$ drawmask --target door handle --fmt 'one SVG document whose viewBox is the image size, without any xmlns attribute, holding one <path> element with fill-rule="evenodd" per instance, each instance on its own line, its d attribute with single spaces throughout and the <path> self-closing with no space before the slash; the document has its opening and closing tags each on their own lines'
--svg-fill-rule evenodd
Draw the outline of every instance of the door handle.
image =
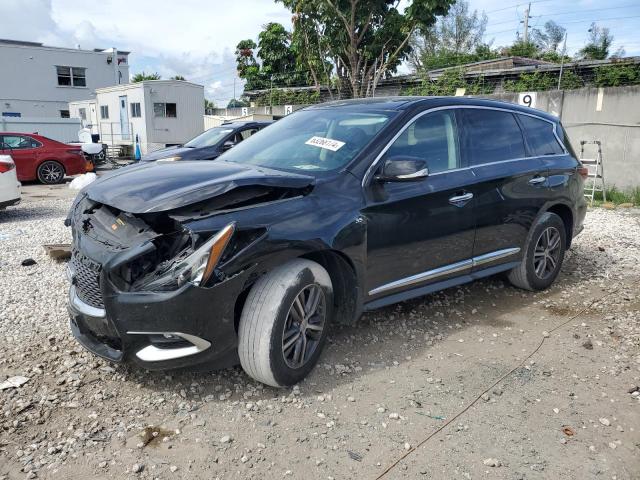
<svg viewBox="0 0 640 480">
<path fill-rule="evenodd" d="M 548 177 L 540 176 L 536 176 L 531 179 L 530 179 L 528 183 L 532 185 L 537 185 L 546 182 L 547 178 Z"/>
<path fill-rule="evenodd" d="M 454 197 L 449 198 L 449 203 L 453 205 L 461 207 L 473 198 L 473 193 L 463 193 L 465 194 L 458 195 L 452 196 Z"/>
</svg>

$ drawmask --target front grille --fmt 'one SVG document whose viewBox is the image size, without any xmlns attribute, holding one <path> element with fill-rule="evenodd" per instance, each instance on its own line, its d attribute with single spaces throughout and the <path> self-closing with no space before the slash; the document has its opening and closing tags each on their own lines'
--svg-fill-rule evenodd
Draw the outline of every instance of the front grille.
<svg viewBox="0 0 640 480">
<path fill-rule="evenodd" d="M 77 295 L 82 301 L 95 308 L 104 308 L 102 295 L 99 282 L 101 266 L 75 250 L 72 257 L 73 277 L 73 282 L 76 288 Z"/>
</svg>

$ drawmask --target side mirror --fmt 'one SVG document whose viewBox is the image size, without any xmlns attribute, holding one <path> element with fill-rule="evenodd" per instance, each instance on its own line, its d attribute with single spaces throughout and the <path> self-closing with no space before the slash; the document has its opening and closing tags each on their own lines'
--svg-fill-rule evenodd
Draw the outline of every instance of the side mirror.
<svg viewBox="0 0 640 480">
<path fill-rule="evenodd" d="M 224 142 L 222 149 L 225 151 L 230 149 L 235 146 L 235 144 L 232 140 L 228 140 Z"/>
<path fill-rule="evenodd" d="M 426 161 L 419 158 L 403 156 L 396 156 L 386 159 L 379 174 L 374 177 L 376 181 L 389 182 L 400 182 L 415 181 L 423 179 L 428 176 L 428 169 Z"/>
</svg>

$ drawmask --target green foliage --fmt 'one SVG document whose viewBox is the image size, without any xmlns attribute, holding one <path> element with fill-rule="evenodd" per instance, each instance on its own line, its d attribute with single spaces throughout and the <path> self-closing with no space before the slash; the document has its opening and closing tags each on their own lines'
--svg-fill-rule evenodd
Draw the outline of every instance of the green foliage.
<svg viewBox="0 0 640 480">
<path fill-rule="evenodd" d="M 307 85 L 310 81 L 303 68 L 299 67 L 296 58 L 296 53 L 291 41 L 291 35 L 280 23 L 267 23 L 258 36 L 259 40 L 258 44 L 249 39 L 239 42 L 236 48 L 236 59 L 238 75 L 246 81 L 245 90 L 257 90 L 270 88 L 272 86 L 290 86 Z M 257 48 L 257 57 L 262 61 L 259 65 L 255 53 Z"/>
<path fill-rule="evenodd" d="M 469 2 L 465 0 L 458 0 L 451 7 L 446 15 L 438 18 L 436 24 L 428 28 L 419 29 L 412 38 L 411 43 L 412 50 L 409 56 L 409 61 L 416 71 L 423 72 L 435 69 L 457 66 L 498 57 L 498 52 L 491 49 L 490 45 L 483 43 L 483 38 L 488 18 L 485 13 L 478 14 L 477 10 L 470 11 Z"/>
<path fill-rule="evenodd" d="M 271 91 L 263 93 L 254 100 L 256 106 L 285 105 L 303 105 L 319 103 L 321 99 L 320 93 L 316 90 L 308 90 L 294 91 L 294 90 L 278 88 Z"/>
<path fill-rule="evenodd" d="M 612 64 L 610 65 L 604 65 L 596 68 L 595 73 L 595 78 L 594 82 L 597 87 L 612 87 L 624 85 L 640 84 L 640 65 L 636 64 Z"/>
<path fill-rule="evenodd" d="M 464 69 L 458 68 L 453 68 L 444 71 L 436 80 L 431 80 L 427 75 L 423 80 L 420 86 L 402 92 L 403 95 L 436 96 L 446 96 L 455 95 L 457 88 L 465 88 L 465 95 L 479 95 L 493 93 L 493 86 L 485 84 L 482 76 L 471 81 L 466 79 Z"/>
<path fill-rule="evenodd" d="M 322 37 L 326 40 L 326 52 L 320 53 L 327 56 L 324 60 L 330 61 L 336 65 L 336 74 L 339 80 L 339 85 L 348 85 L 353 97 L 365 96 L 373 84 L 386 75 L 394 72 L 410 51 L 409 39 L 417 28 L 427 28 L 435 22 L 436 16 L 445 14 L 454 0 L 411 0 L 404 2 L 402 12 L 398 7 L 400 2 L 389 0 L 362 0 L 358 1 L 334 0 L 276 0 L 282 3 L 296 16 L 303 15 L 307 31 L 314 31 L 316 39 Z"/>
<path fill-rule="evenodd" d="M 172 77 L 171 76 L 171 80 L 175 80 L 186 81 L 186 78 L 184 76 L 180 75 L 176 75 Z"/>
<path fill-rule="evenodd" d="M 553 90 L 558 88 L 558 74 L 547 72 L 535 72 L 533 73 L 524 73 L 516 80 L 507 80 L 504 85 L 504 90 L 508 92 L 539 91 Z M 560 89 L 574 89 L 584 87 L 584 82 L 582 78 L 574 72 L 569 70 L 564 70 L 563 72 Z"/>
<path fill-rule="evenodd" d="M 532 42 L 525 42 L 521 40 L 517 40 L 513 45 L 509 47 L 504 51 L 507 56 L 516 56 L 530 58 L 538 58 L 541 53 L 540 50 L 536 44 Z"/>
<path fill-rule="evenodd" d="M 216 107 L 216 105 L 214 101 L 204 98 L 204 104 L 205 112 L 208 110 L 217 108 Z"/>
<path fill-rule="evenodd" d="M 160 80 L 161 76 L 156 72 L 157 73 L 146 74 L 143 70 L 143 72 L 135 74 L 131 79 L 131 83 L 136 83 L 148 80 Z"/>
<path fill-rule="evenodd" d="M 609 33 L 609 29 L 607 28 L 598 27 L 596 23 L 592 23 L 589 30 L 590 36 L 589 42 L 585 46 L 579 53 L 581 57 L 585 59 L 602 60 L 608 58 L 610 48 L 613 42 L 613 36 Z"/>
<path fill-rule="evenodd" d="M 618 205 L 623 204 L 632 204 L 636 206 L 640 206 L 640 187 L 636 187 L 625 190 L 621 190 L 614 186 L 606 189 L 606 198 L 608 202 Z M 597 203 L 603 202 L 603 197 L 602 192 L 595 192 L 594 199 Z"/>
<path fill-rule="evenodd" d="M 232 99 L 227 103 L 227 108 L 237 108 L 248 107 L 251 105 L 250 104 L 247 100 L 243 99 Z"/>
</svg>

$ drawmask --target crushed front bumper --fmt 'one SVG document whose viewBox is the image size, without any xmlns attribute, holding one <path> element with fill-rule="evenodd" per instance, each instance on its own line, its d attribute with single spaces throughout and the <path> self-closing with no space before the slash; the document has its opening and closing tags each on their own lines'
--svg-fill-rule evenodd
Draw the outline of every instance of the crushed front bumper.
<svg viewBox="0 0 640 480">
<path fill-rule="evenodd" d="M 101 285 L 105 308 L 97 308 L 86 303 L 80 299 L 72 282 L 69 293 L 70 326 L 73 334 L 84 347 L 95 354 L 114 362 L 130 362 L 151 370 L 172 369 L 204 364 L 213 368 L 224 368 L 238 363 L 235 318 L 236 302 L 245 286 L 249 272 L 243 272 L 210 288 L 202 288 L 187 284 L 173 292 L 121 292 L 116 290 L 103 271 Z"/>
</svg>

